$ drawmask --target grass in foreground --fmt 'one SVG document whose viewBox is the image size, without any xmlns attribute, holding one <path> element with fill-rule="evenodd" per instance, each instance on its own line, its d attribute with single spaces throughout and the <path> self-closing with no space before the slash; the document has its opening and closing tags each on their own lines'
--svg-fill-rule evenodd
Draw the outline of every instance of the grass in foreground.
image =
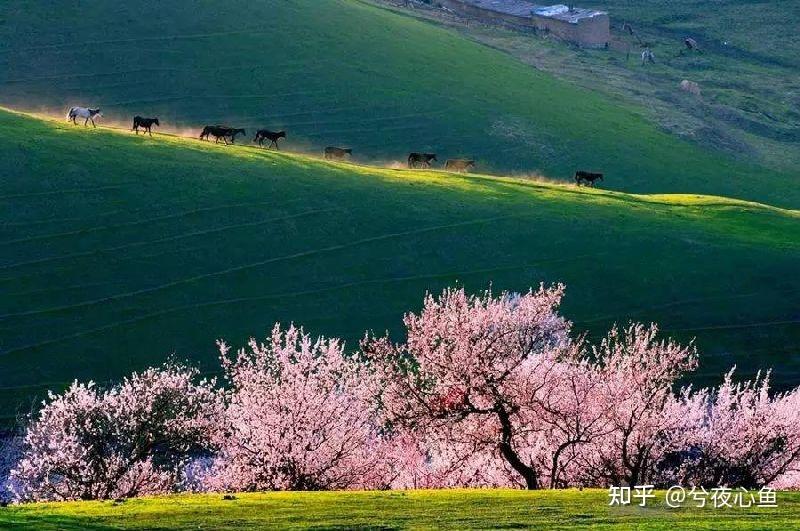
<svg viewBox="0 0 800 531">
<path fill-rule="evenodd" d="M 4 175 L 0 183 L 0 410 L 7 418 L 49 389 L 59 389 L 74 378 L 104 381 L 164 360 L 171 352 L 210 371 L 217 368 L 214 340 L 224 338 L 233 345 L 267 332 L 275 321 L 303 323 L 311 333 L 344 337 L 353 348 L 366 329 L 399 331 L 403 312 L 418 308 L 425 292 L 460 283 L 468 289 L 525 290 L 542 282 L 565 282 L 568 288 L 563 312 L 594 340 L 614 323 L 632 319 L 659 322 L 666 333 L 686 341 L 696 336 L 703 358 L 697 382 L 715 380 L 734 363 L 743 374 L 773 366 L 777 385 L 800 384 L 800 328 L 795 301 L 800 289 L 800 213 L 717 197 L 685 195 L 641 196 L 520 180 L 326 163 L 309 157 L 158 135 L 151 139 L 106 129 L 91 129 L 0 111 L 0 151 Z"/>
<path fill-rule="evenodd" d="M 0 509 L 0 527 L 24 530 L 52 530 L 169 529 L 173 530 L 206 529 L 222 530 L 261 529 L 298 529 L 332 530 L 355 529 L 574 529 L 578 528 L 664 530 L 683 529 L 732 530 L 759 529 L 787 530 L 800 527 L 800 493 L 779 493 L 778 508 L 671 509 L 660 503 L 652 503 L 645 507 L 609 508 L 606 490 L 529 492 L 509 490 L 444 490 L 440 491 L 283 493 L 239 494 L 235 500 L 222 500 L 222 495 L 184 495 L 130 500 L 120 504 L 112 502 L 80 502 L 24 505 Z"/>
</svg>

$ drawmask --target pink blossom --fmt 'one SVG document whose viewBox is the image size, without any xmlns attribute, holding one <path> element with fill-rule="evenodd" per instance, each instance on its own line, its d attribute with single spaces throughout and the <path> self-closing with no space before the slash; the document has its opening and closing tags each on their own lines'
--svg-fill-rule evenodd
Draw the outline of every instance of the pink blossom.
<svg viewBox="0 0 800 531">
<path fill-rule="evenodd" d="M 196 370 L 177 365 L 166 365 L 160 368 L 152 368 L 124 379 L 122 383 L 107 390 L 102 390 L 92 383 L 82 384 L 75 382 L 61 395 L 50 393 L 42 408 L 32 419 L 24 435 L 22 457 L 10 474 L 18 500 L 60 500 L 117 498 L 171 491 L 177 487 L 188 452 L 206 447 L 211 432 L 218 423 L 219 406 L 218 393 L 213 390 L 213 382 L 195 383 Z"/>
<path fill-rule="evenodd" d="M 371 400 L 373 394 L 369 376 L 364 366 L 346 357 L 338 340 L 312 339 L 300 329 L 290 326 L 284 333 L 277 324 L 265 344 L 251 340 L 247 349 L 241 349 L 233 355 L 227 345 L 220 342 L 221 358 L 229 386 L 224 428 L 217 440 L 220 451 L 208 481 L 210 487 L 218 489 L 247 490 L 305 490 L 383 487 L 373 473 L 381 468 L 382 440 L 378 430 L 376 406 Z"/>
</svg>

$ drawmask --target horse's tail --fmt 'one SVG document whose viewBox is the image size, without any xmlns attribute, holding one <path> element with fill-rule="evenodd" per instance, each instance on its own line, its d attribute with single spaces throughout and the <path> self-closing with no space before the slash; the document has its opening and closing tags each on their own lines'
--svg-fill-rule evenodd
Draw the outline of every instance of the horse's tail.
<svg viewBox="0 0 800 531">
<path fill-rule="evenodd" d="M 66 120 L 70 120 L 71 119 L 73 115 L 73 111 L 75 110 L 75 107 L 71 107 L 68 112 L 67 117 L 66 115 Z"/>
</svg>

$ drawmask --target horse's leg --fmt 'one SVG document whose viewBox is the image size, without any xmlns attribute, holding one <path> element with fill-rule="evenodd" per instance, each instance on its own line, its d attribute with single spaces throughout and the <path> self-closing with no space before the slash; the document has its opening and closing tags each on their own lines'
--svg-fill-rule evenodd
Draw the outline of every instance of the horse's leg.
<svg viewBox="0 0 800 531">
<path fill-rule="evenodd" d="M 151 138 L 152 136 L 151 126 L 147 128 L 148 133 Z"/>
<path fill-rule="evenodd" d="M 89 121 L 89 117 L 88 116 L 85 120 L 84 126 L 87 127 L 88 121 Z"/>
</svg>

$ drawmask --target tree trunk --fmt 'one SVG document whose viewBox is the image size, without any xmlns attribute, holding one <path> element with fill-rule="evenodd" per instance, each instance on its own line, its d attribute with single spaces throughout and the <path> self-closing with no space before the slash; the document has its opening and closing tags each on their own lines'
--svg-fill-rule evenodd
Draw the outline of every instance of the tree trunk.
<svg viewBox="0 0 800 531">
<path fill-rule="evenodd" d="M 500 406 L 497 411 L 501 426 L 501 441 L 499 445 L 500 452 L 513 469 L 523 477 L 528 490 L 540 489 L 538 475 L 533 467 L 526 465 L 520 458 L 511 444 L 513 431 L 508 412 Z"/>
</svg>

